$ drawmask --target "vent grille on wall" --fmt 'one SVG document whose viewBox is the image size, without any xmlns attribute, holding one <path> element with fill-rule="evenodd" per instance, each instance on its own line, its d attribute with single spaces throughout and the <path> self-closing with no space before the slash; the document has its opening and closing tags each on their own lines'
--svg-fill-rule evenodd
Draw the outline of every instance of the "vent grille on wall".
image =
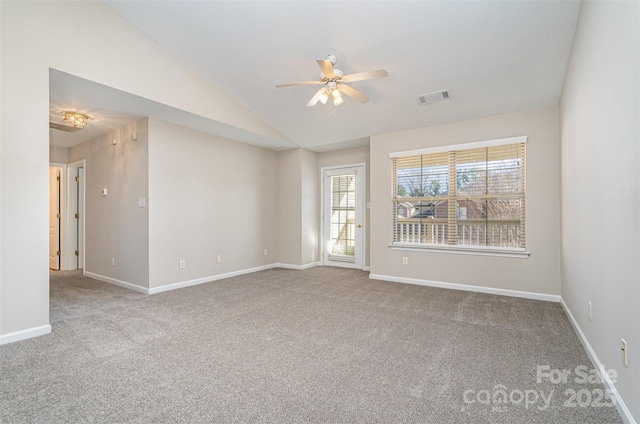
<svg viewBox="0 0 640 424">
<path fill-rule="evenodd" d="M 449 90 L 441 90 L 443 91 L 438 91 L 418 96 L 417 97 L 417 101 L 419 105 L 423 105 L 435 103 L 451 98 Z"/>
<path fill-rule="evenodd" d="M 50 121 L 49 126 L 49 128 L 66 132 L 75 132 L 80 130 L 83 128 L 66 125 Z"/>
</svg>

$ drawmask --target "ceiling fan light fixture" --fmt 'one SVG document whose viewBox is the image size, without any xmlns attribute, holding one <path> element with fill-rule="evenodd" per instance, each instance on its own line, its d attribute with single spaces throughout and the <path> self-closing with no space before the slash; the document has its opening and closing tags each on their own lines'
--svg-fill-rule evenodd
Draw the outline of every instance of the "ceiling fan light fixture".
<svg viewBox="0 0 640 424">
<path fill-rule="evenodd" d="M 337 106 L 341 105 L 344 101 L 338 90 L 338 96 L 333 96 L 333 100 L 334 106 Z"/>
<path fill-rule="evenodd" d="M 79 128 L 83 128 L 87 124 L 88 120 L 88 116 L 86 115 L 70 111 L 63 111 L 62 113 L 63 117 L 63 121 L 66 122 L 74 127 Z"/>
<path fill-rule="evenodd" d="M 325 105 L 328 100 L 329 96 L 329 95 L 328 91 L 324 91 L 318 98 L 320 102 L 324 105 Z"/>
</svg>

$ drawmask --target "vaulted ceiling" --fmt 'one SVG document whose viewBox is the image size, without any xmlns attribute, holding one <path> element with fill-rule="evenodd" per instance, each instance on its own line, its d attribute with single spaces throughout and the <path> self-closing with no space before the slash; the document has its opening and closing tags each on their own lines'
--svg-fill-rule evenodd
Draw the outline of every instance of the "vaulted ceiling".
<svg viewBox="0 0 640 424">
<path fill-rule="evenodd" d="M 318 151 L 367 143 L 370 135 L 378 134 L 558 104 L 580 6 L 580 1 L 346 1 L 117 1 L 105 0 L 105 4 L 183 61 L 191 65 L 298 145 Z M 370 96 L 370 102 L 361 104 L 348 97 L 341 106 L 326 105 L 304 106 L 319 87 L 313 86 L 274 88 L 277 84 L 318 79 L 320 71 L 314 60 L 324 58 L 329 53 L 338 57 L 337 67 L 347 74 L 382 69 L 390 72 L 387 78 L 356 82 L 350 85 Z M 448 89 L 452 98 L 435 104 L 419 105 L 415 96 Z M 129 111 L 132 116 L 142 114 Z M 117 102 L 110 108 L 118 109 Z"/>
</svg>

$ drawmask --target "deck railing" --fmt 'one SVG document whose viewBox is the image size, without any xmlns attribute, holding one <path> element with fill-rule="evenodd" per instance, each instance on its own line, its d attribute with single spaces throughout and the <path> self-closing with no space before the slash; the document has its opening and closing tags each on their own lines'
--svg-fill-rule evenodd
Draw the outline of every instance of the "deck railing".
<svg viewBox="0 0 640 424">
<path fill-rule="evenodd" d="M 454 239 L 457 245 L 505 247 L 521 247 L 521 241 L 523 237 L 520 221 L 516 220 L 495 220 L 491 221 L 466 219 L 457 221 L 457 233 Z M 421 243 L 437 245 L 449 245 L 449 225 L 447 219 L 437 219 L 427 218 L 423 219 L 411 218 L 398 218 L 396 232 L 394 241 L 400 243 Z"/>
</svg>

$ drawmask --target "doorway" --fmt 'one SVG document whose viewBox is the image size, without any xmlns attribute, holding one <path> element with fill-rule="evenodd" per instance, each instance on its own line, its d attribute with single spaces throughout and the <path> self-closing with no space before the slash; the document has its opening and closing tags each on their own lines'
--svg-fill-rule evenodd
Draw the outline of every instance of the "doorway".
<svg viewBox="0 0 640 424">
<path fill-rule="evenodd" d="M 62 249 L 61 244 L 61 225 L 62 213 L 61 204 L 62 170 L 61 166 L 49 165 L 49 268 L 52 270 L 60 270 L 61 254 Z"/>
<path fill-rule="evenodd" d="M 362 269 L 364 261 L 364 188 L 365 174 L 364 163 L 345 167 L 322 168 L 322 205 L 323 248 L 322 257 L 324 265 Z"/>
<path fill-rule="evenodd" d="M 68 206 L 66 217 L 67 227 L 67 260 L 65 263 L 65 269 L 72 270 L 84 269 L 85 251 L 85 165 L 84 160 L 68 164 L 67 192 Z"/>
<path fill-rule="evenodd" d="M 84 269 L 85 248 L 84 231 L 85 222 L 84 218 L 85 204 L 84 173 L 84 160 L 69 165 L 57 163 L 50 163 L 49 168 L 49 266 L 52 271 Z"/>
</svg>

